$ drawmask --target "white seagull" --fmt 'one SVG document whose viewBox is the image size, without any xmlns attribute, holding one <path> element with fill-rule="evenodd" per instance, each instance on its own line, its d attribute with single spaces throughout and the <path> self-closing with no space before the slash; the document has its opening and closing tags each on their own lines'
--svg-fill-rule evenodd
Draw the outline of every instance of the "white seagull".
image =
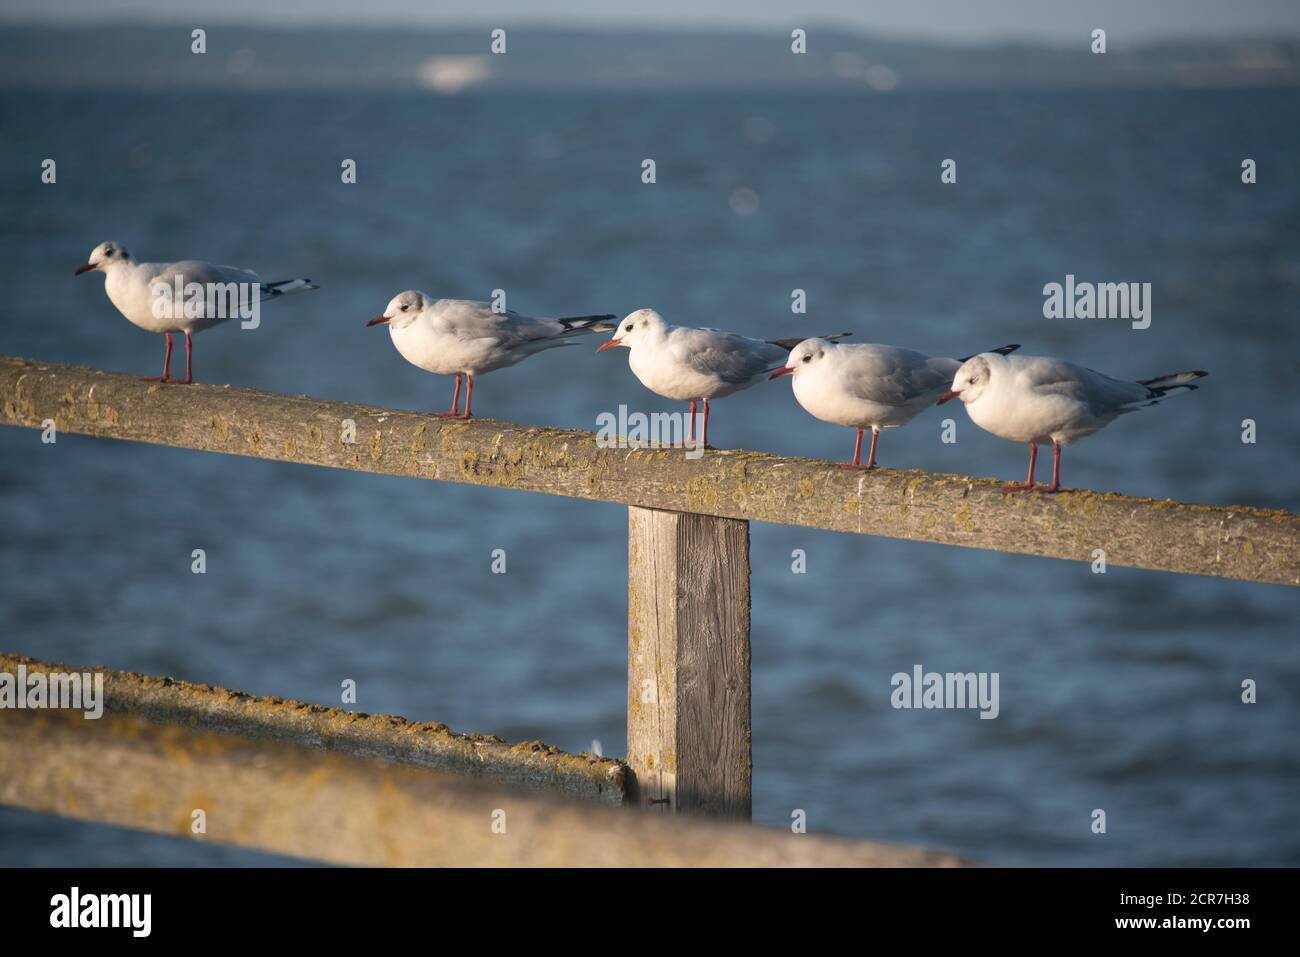
<svg viewBox="0 0 1300 957">
<path fill-rule="evenodd" d="M 791 374 L 793 392 L 800 405 L 817 419 L 857 429 L 852 462 L 840 464 L 843 468 L 874 469 L 879 430 L 902 426 L 941 398 L 963 360 L 931 356 L 913 350 L 878 344 L 838 344 L 815 338 L 802 341 L 791 350 L 786 365 L 770 374 L 772 379 Z M 864 465 L 859 462 L 863 431 L 868 428 L 872 431 L 868 462 Z M 1020 347 L 1016 343 L 993 350 L 1001 355 Z"/>
<path fill-rule="evenodd" d="M 189 385 L 192 381 L 192 335 L 239 315 L 239 307 L 319 287 L 308 279 L 293 279 L 263 284 L 256 274 L 246 269 L 194 260 L 166 263 L 137 263 L 120 242 L 106 241 L 95 247 L 85 263 L 74 271 L 74 276 L 93 270 L 105 274 L 105 290 L 111 302 L 131 323 L 147 331 L 164 334 L 166 339 L 164 367 L 161 376 L 143 377 L 147 380 Z M 186 349 L 186 375 L 182 381 L 169 377 L 173 333 L 184 333 Z M 175 297 L 172 291 L 192 284 L 202 287 L 204 294 L 191 303 Z M 159 289 L 166 289 L 169 300 L 160 300 Z M 221 290 L 230 290 L 234 298 L 228 298 Z"/>
<path fill-rule="evenodd" d="M 1031 445 L 1027 482 L 1007 486 L 1007 491 L 1024 490 L 1055 492 L 1059 489 L 1061 447 L 1096 432 L 1120 416 L 1157 403 L 1173 389 L 1197 389 L 1192 383 L 1208 374 L 1203 371 L 1178 372 L 1136 382 L 1117 379 L 1058 358 L 1026 356 L 1007 357 L 986 353 L 969 358 L 957 371 L 949 391 L 941 397 L 938 404 L 960 397 L 972 421 L 999 437 Z M 1050 441 L 1053 446 L 1053 478 L 1049 486 L 1034 486 L 1037 445 Z"/>
<path fill-rule="evenodd" d="M 366 322 L 367 327 L 387 323 L 395 349 L 410 363 L 430 373 L 456 376 L 450 412 L 437 416 L 466 419 L 470 417 L 474 376 L 514 365 L 535 353 L 554 347 L 572 345 L 571 337 L 597 331 L 610 331 L 615 314 L 560 318 L 531 318 L 512 311 L 496 312 L 488 303 L 451 299 L 436 299 L 418 290 L 408 290 L 393 297 L 382 314 Z M 465 412 L 458 409 L 462 374 L 466 380 Z"/>
<path fill-rule="evenodd" d="M 616 347 L 629 348 L 629 366 L 641 383 L 652 392 L 669 399 L 691 403 L 686 443 L 691 443 L 698 401 L 702 404 L 701 446 L 707 447 L 709 400 L 725 397 L 762 381 L 781 364 L 796 339 L 761 340 L 710 328 L 697 328 L 670 325 L 653 309 L 641 309 L 631 313 L 619 324 L 614 337 L 602 344 L 597 352 Z M 830 340 L 850 336 L 848 332 L 826 337 Z"/>
</svg>

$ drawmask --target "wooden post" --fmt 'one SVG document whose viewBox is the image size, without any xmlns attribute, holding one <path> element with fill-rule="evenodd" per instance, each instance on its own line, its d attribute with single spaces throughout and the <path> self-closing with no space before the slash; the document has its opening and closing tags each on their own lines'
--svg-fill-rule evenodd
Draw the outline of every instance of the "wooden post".
<svg viewBox="0 0 1300 957">
<path fill-rule="evenodd" d="M 751 818 L 752 774 L 750 719 L 749 567 L 747 521 L 630 506 L 629 511 L 629 586 L 627 762 L 635 779 L 630 793 L 634 804 L 670 813 L 697 812 L 747 820 Z"/>
</svg>

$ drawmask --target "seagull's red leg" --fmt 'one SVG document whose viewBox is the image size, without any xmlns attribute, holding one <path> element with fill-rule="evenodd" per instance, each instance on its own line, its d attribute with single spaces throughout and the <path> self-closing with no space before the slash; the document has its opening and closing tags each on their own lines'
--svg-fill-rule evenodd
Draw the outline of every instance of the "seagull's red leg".
<svg viewBox="0 0 1300 957">
<path fill-rule="evenodd" d="M 877 428 L 873 426 L 868 460 L 865 468 L 871 469 L 876 467 L 875 456 L 879 432 Z"/>
<path fill-rule="evenodd" d="M 697 405 L 697 400 L 691 400 L 689 408 L 688 420 L 685 440 L 683 444 L 684 447 L 689 447 L 693 444 L 694 427 Z"/>
<path fill-rule="evenodd" d="M 166 382 L 170 381 L 170 375 L 169 371 L 172 348 L 172 334 L 169 332 L 165 334 L 166 347 L 165 352 L 164 370 L 161 376 L 145 377 L 141 377 L 141 381 L 155 381 Z"/>
<path fill-rule="evenodd" d="M 862 442 L 863 432 L 862 428 L 857 428 L 853 458 L 850 463 L 836 463 L 838 467 L 847 468 L 865 468 L 860 463 L 860 451 Z M 873 432 L 872 453 L 874 455 L 874 447 L 875 437 Z"/>
<path fill-rule="evenodd" d="M 1054 493 L 1059 491 L 1061 446 L 1053 440 L 1053 477 L 1050 485 L 1034 489 L 1045 493 Z"/>
<path fill-rule="evenodd" d="M 472 416 L 471 408 L 472 396 L 473 376 L 468 373 L 465 374 L 466 386 L 466 404 L 464 413 L 455 417 L 459 418 L 467 419 Z"/>
<path fill-rule="evenodd" d="M 461 374 L 457 373 L 454 378 L 455 380 L 452 403 L 450 411 L 446 413 L 433 413 L 437 417 L 457 417 L 458 415 L 460 390 L 461 386 Z"/>
<path fill-rule="evenodd" d="M 1036 461 L 1037 447 L 1036 443 L 1030 442 L 1030 454 L 1027 478 L 1025 484 L 1017 484 L 1013 483 L 1004 487 L 1003 492 L 1032 490 L 1035 487 L 1034 482 L 1034 477 Z"/>
<path fill-rule="evenodd" d="M 709 412 L 709 407 L 708 398 L 702 399 L 703 407 L 703 412 L 702 433 L 700 446 L 706 450 L 708 446 L 707 439 L 707 431 Z"/>
<path fill-rule="evenodd" d="M 186 358 L 186 378 L 177 384 L 190 384 L 192 381 L 192 341 L 190 333 L 185 332 Z"/>
</svg>

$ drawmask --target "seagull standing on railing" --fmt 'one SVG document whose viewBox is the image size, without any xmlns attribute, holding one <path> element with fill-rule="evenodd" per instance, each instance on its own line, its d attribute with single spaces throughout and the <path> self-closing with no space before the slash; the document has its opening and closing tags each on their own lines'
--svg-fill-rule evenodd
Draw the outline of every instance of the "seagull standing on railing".
<svg viewBox="0 0 1300 957">
<path fill-rule="evenodd" d="M 559 318 L 533 318 L 511 311 L 495 312 L 489 303 L 451 299 L 436 299 L 415 289 L 395 295 L 382 314 L 366 322 L 367 326 L 387 324 L 393 344 L 406 361 L 426 371 L 456 377 L 451 406 L 448 413 L 434 413 L 440 417 L 470 419 L 473 382 L 478 375 L 513 365 L 534 354 L 551 348 L 575 344 L 571 337 L 611 329 L 615 314 Z M 458 411 L 462 374 L 466 383 L 465 410 Z"/>
<path fill-rule="evenodd" d="M 987 353 L 971 357 L 957 370 L 950 389 L 939 399 L 938 404 L 960 397 L 972 421 L 990 433 L 1013 441 L 1030 443 L 1030 456 L 1026 483 L 1006 486 L 1006 491 L 1026 490 L 1053 493 L 1059 490 L 1061 447 L 1102 429 L 1119 416 L 1155 404 L 1175 389 L 1195 390 L 1194 381 L 1209 374 L 1201 370 L 1173 373 L 1135 382 L 1117 379 L 1059 358 L 1029 356 L 1004 356 Z M 1053 448 L 1053 476 L 1050 486 L 1034 485 L 1037 444 L 1051 441 Z"/>
<path fill-rule="evenodd" d="M 838 344 L 815 338 L 798 343 L 791 351 L 785 365 L 771 374 L 772 379 L 791 374 L 793 392 L 800 405 L 817 419 L 857 429 L 853 460 L 840 467 L 874 469 L 879 430 L 904 425 L 942 396 L 963 360 L 931 356 L 912 350 L 879 344 Z M 868 461 L 864 466 L 859 459 L 864 430 L 872 430 Z M 1001 347 L 994 351 L 1003 355 L 1020 347 L 1016 344 Z"/>
<path fill-rule="evenodd" d="M 688 444 L 692 441 L 697 402 L 702 404 L 701 446 L 706 447 L 710 400 L 725 397 L 762 381 L 782 363 L 796 339 L 759 340 L 711 328 L 697 328 L 670 325 L 653 309 L 640 309 L 628 315 L 619 326 L 614 337 L 600 346 L 597 352 L 616 347 L 629 348 L 629 367 L 647 389 L 667 399 L 690 402 L 690 415 L 686 439 Z M 826 337 L 830 340 L 852 335 L 846 332 Z"/>
<path fill-rule="evenodd" d="M 113 304 L 131 323 L 147 331 L 165 334 L 166 346 L 163 371 L 160 376 L 144 377 L 145 381 L 184 384 L 192 383 L 192 334 L 239 316 L 239 308 L 289 294 L 320 288 L 309 279 L 294 279 L 262 284 L 256 274 L 246 269 L 193 260 L 168 263 L 137 263 L 120 242 L 106 241 L 95 247 L 85 263 L 75 270 L 74 276 L 93 270 L 104 273 L 106 293 Z M 183 380 L 171 379 L 172 333 L 184 333 L 186 349 L 186 374 Z M 160 291 L 171 297 L 172 291 L 197 285 L 205 293 L 191 302 L 160 299 Z M 232 289 L 234 297 L 209 297 L 208 292 L 219 289 Z"/>
</svg>

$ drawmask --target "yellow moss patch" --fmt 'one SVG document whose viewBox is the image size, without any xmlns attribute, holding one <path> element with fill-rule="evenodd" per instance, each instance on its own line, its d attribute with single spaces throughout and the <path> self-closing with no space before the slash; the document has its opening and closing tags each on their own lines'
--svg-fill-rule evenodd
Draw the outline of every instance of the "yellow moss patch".
<svg viewBox="0 0 1300 957">
<path fill-rule="evenodd" d="M 973 525 L 970 506 L 967 504 L 963 504 L 954 515 L 953 522 L 955 526 L 963 531 L 970 531 Z"/>
<path fill-rule="evenodd" d="M 701 477 L 686 481 L 686 493 L 688 506 L 695 511 L 716 509 L 718 504 L 718 494 L 715 480 L 707 477 Z"/>
</svg>

